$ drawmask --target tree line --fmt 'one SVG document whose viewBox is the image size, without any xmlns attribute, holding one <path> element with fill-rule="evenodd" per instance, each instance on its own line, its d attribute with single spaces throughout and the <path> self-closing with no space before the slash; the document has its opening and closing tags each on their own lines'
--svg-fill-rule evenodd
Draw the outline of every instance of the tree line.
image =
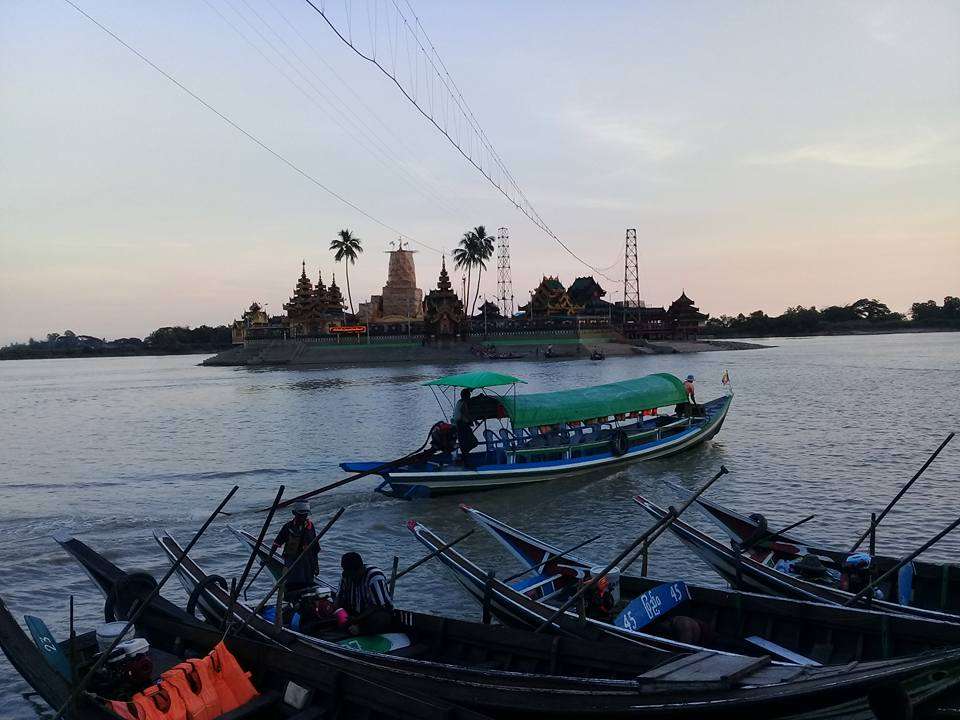
<svg viewBox="0 0 960 720">
<path fill-rule="evenodd" d="M 805 334 L 905 330 L 917 328 L 944 329 L 960 329 L 960 297 L 946 296 L 942 305 L 933 300 L 913 303 L 907 315 L 893 311 L 884 303 L 876 299 L 862 298 L 848 305 L 834 305 L 818 310 L 815 306 L 805 307 L 800 305 L 787 308 L 780 316 L 769 316 L 761 309 L 747 315 L 739 314 L 735 316 L 723 315 L 706 320 L 706 333 L 723 336 L 801 335 Z"/>
<path fill-rule="evenodd" d="M 86 335 L 78 334 L 69 329 L 61 333 L 49 333 L 44 340 L 31 338 L 25 343 L 13 343 L 0 349 L 0 359 L 16 359 L 142 355 L 184 354 L 210 352 L 218 352 L 232 347 L 232 335 L 230 327 L 225 325 L 215 326 L 202 325 L 197 327 L 172 326 L 157 328 L 145 338 L 128 337 L 108 340 Z"/>
</svg>

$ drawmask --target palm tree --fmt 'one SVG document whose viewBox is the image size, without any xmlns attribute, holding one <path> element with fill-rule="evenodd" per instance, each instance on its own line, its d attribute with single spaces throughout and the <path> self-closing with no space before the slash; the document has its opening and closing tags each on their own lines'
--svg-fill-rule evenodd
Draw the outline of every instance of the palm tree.
<svg viewBox="0 0 960 720">
<path fill-rule="evenodd" d="M 478 267 L 478 277 L 471 310 L 471 316 L 475 311 L 476 305 L 479 295 L 482 271 L 486 269 L 486 261 L 490 259 L 494 251 L 494 239 L 488 236 L 484 226 L 478 226 L 464 234 L 463 244 L 466 240 L 466 245 L 471 249 L 472 265 Z"/>
<path fill-rule="evenodd" d="M 472 284 L 471 279 L 472 268 L 474 264 L 474 256 L 472 242 L 468 233 L 464 233 L 463 238 L 459 241 L 459 246 L 454 249 L 452 253 L 455 268 L 462 270 L 466 268 L 467 274 L 467 292 L 464 301 L 464 310 L 469 304 L 469 290 Z"/>
<path fill-rule="evenodd" d="M 338 239 L 332 240 L 330 244 L 330 250 L 335 252 L 335 261 L 340 262 L 346 260 L 345 266 L 346 284 L 351 315 L 354 314 L 349 278 L 349 265 L 355 264 L 358 254 L 363 252 L 361 239 L 352 235 L 351 231 L 347 229 L 343 229 L 338 232 Z"/>
</svg>

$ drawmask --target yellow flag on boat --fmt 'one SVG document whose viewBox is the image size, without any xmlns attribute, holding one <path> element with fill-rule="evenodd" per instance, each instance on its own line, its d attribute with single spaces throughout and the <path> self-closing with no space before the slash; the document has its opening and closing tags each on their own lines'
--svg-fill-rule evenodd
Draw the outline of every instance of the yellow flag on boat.
<svg viewBox="0 0 960 720">
<path fill-rule="evenodd" d="M 730 384 L 730 380 L 729 375 L 727 370 L 724 370 L 722 376 L 721 380 L 722 384 L 726 386 Z"/>
</svg>

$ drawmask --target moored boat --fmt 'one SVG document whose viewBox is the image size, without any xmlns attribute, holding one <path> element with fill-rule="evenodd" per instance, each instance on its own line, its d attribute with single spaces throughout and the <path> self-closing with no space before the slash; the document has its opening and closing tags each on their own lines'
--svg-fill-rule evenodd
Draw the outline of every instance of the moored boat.
<svg viewBox="0 0 960 720">
<path fill-rule="evenodd" d="M 669 528 L 683 543 L 734 587 L 777 596 L 843 605 L 854 600 L 855 594 L 839 588 L 839 572 L 833 574 L 820 563 L 816 578 L 810 572 L 796 574 L 772 567 L 757 559 L 750 552 L 741 553 L 681 520 L 674 520 Z M 959 617 L 952 613 L 912 606 L 874 597 L 869 599 L 869 607 L 874 610 L 957 623 Z M 640 495 L 633 499 L 656 520 L 666 516 L 668 511 Z"/>
<path fill-rule="evenodd" d="M 594 601 L 587 609 L 587 619 L 561 629 L 573 633 L 589 624 L 591 637 L 599 631 L 614 637 L 629 637 L 647 645 L 675 651 L 692 648 L 756 655 L 767 654 L 782 662 L 806 665 L 831 665 L 909 655 L 933 649 L 960 645 L 960 624 L 900 616 L 892 617 L 884 613 L 706 587 L 680 581 L 621 574 L 617 569 L 607 587 L 616 601 L 607 606 Z M 511 603 L 512 611 L 503 615 L 507 621 L 521 620 L 523 626 L 536 627 L 543 623 L 543 608 L 532 608 L 531 600 L 551 608 L 569 597 L 582 581 L 599 571 L 601 565 L 562 550 L 475 509 L 464 507 L 465 512 L 509 551 L 529 571 L 512 583 L 496 586 L 505 600 Z M 480 603 L 484 601 L 487 574 L 451 549 L 440 552 L 442 561 Z M 411 530 L 432 551 L 443 547 L 442 539 L 419 524 Z"/>
<path fill-rule="evenodd" d="M 34 616 L 26 616 L 29 638 L 0 598 L 0 649 L 24 680 L 55 711 L 66 705 L 66 720 L 143 720 L 147 718 L 229 718 L 233 720 L 314 720 L 319 717 L 347 720 L 358 717 L 398 720 L 417 717 L 421 720 L 483 720 L 487 716 L 431 698 L 418 697 L 333 667 L 319 673 L 317 666 L 306 668 L 286 648 L 274 642 L 260 642 L 233 636 L 225 637 L 223 631 L 205 624 L 158 595 L 137 620 L 129 640 L 120 643 L 83 691 L 68 705 L 74 687 L 99 658 L 107 631 L 117 633 L 118 618 L 125 619 L 131 600 L 152 587 L 144 574 L 128 575 L 122 572 L 113 578 L 120 584 L 111 586 L 113 605 L 104 608 L 114 622 L 58 642 L 43 620 Z"/>
<path fill-rule="evenodd" d="M 654 651 L 639 643 L 607 638 L 600 642 L 578 638 L 574 642 L 532 632 L 398 611 L 411 635 L 420 631 L 420 651 L 401 658 L 389 653 L 361 653 L 366 666 L 380 679 L 401 678 L 405 686 L 441 699 L 459 698 L 463 703 L 497 717 L 734 717 L 746 712 L 761 718 L 838 717 L 850 718 L 901 717 L 935 698 L 939 699 L 960 680 L 960 650 L 926 653 L 908 659 L 853 663 L 837 668 L 800 667 L 770 662 L 770 657 L 752 657 L 707 651 L 677 654 Z M 325 649 L 324 641 L 269 624 L 259 627 L 306 659 Z M 199 579 L 200 592 L 222 608 L 221 590 Z M 333 650 L 346 669 L 358 660 L 357 651 Z M 444 658 L 440 665 L 422 650 L 425 643 Z M 179 557 L 179 546 L 167 542 L 169 558 Z"/>
<path fill-rule="evenodd" d="M 404 464 L 375 461 L 341 463 L 342 469 L 354 473 L 374 472 L 384 478 L 377 491 L 406 499 L 444 494 L 505 487 L 611 469 L 628 463 L 666 457 L 690 449 L 719 433 L 732 401 L 732 392 L 703 404 L 689 404 L 683 383 L 673 375 L 662 373 L 608 384 L 569 390 L 530 394 L 517 394 L 519 378 L 490 372 L 473 372 L 439 378 L 425 384 L 441 394 L 450 390 L 483 391 L 469 400 L 468 413 L 474 423 L 482 423 L 482 442 L 465 453 L 454 449 L 454 428 L 445 425 L 450 441 L 439 453 Z"/>
<path fill-rule="evenodd" d="M 769 530 L 765 518 L 760 514 L 743 515 L 702 497 L 696 500 L 701 508 L 729 535 L 730 539 L 740 544 L 749 543 L 751 557 L 771 567 L 784 567 L 808 554 L 818 556 L 830 570 L 842 574 L 844 565 L 853 553 L 821 542 L 812 542 Z M 903 571 L 891 576 L 891 581 L 880 588 L 885 599 L 895 600 L 897 605 L 905 605 L 934 611 L 960 615 L 960 565 L 929 562 L 915 559 Z M 870 557 L 871 573 L 877 577 L 897 565 L 899 558 L 875 554 Z"/>
</svg>

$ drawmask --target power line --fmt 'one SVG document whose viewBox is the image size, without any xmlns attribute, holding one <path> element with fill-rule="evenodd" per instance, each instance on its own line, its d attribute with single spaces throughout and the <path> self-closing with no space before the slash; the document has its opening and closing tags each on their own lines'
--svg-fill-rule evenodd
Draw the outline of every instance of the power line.
<svg viewBox="0 0 960 720">
<path fill-rule="evenodd" d="M 72 0 L 62 0 L 85 18 L 193 99 L 218 117 L 224 122 L 307 180 L 344 204 L 378 225 L 417 244 L 439 253 L 436 248 L 416 240 L 363 209 L 323 183 L 314 176 L 268 145 L 179 81 L 84 10 Z"/>
<path fill-rule="evenodd" d="M 444 68 L 442 75 L 425 47 L 394 0 L 393 4 L 398 14 L 440 82 L 466 122 L 477 137 L 477 141 L 489 155 L 496 168 L 506 181 L 495 179 L 490 171 L 483 166 L 483 159 L 476 160 L 469 148 L 465 150 L 461 141 L 459 117 L 455 115 L 452 122 L 448 119 L 449 104 L 445 102 L 441 105 L 443 116 L 440 122 L 435 118 L 433 76 L 424 74 L 429 93 L 430 111 L 425 110 L 415 96 L 420 92 L 417 84 L 408 90 L 398 78 L 395 71 L 388 70 L 377 58 L 375 42 L 369 52 L 362 50 L 353 42 L 352 27 L 352 10 L 347 5 L 347 34 L 345 35 L 329 17 L 325 7 L 319 7 L 311 0 L 304 0 L 327 24 L 342 42 L 354 51 L 357 55 L 371 63 L 396 85 L 405 98 L 440 132 L 469 163 L 483 175 L 494 188 L 542 231 L 554 240 L 570 255 L 583 265 L 614 283 L 620 283 L 617 279 L 609 277 L 596 266 L 583 259 L 552 231 L 533 206 L 496 152 L 466 103 L 458 89 L 451 89 L 452 77 L 449 85 L 443 75 L 450 76 L 434 48 L 433 53 Z M 516 197 L 503 186 L 508 183 Z M 418 27 L 423 27 L 414 13 Z M 427 44 L 432 45 L 424 32 Z"/>
<path fill-rule="evenodd" d="M 293 61 L 255 26 L 230 0 L 225 0 L 226 5 L 309 87 L 313 94 L 306 89 L 281 67 L 209 0 L 203 1 L 236 33 L 313 105 L 365 149 L 385 170 L 399 173 L 400 178 L 426 199 L 451 215 L 458 216 L 435 192 L 428 188 L 422 187 L 383 141 L 369 128 L 361 117 L 326 84 L 323 80 L 246 0 L 242 2 L 254 15 L 294 56 L 316 79 L 326 89 L 326 93 L 314 84 Z M 344 115 L 352 116 L 356 124 L 354 128 L 345 123 L 331 107 L 336 107 L 334 100 L 340 103 Z"/>
</svg>

